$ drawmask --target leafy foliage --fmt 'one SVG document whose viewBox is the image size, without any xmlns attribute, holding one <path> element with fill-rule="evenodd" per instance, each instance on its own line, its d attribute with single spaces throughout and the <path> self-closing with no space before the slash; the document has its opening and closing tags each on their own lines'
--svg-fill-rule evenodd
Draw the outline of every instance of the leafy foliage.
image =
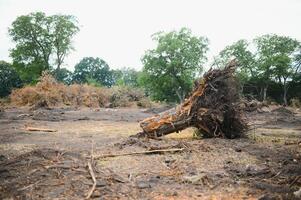
<svg viewBox="0 0 301 200">
<path fill-rule="evenodd" d="M 239 65 L 239 67 L 236 72 L 238 78 L 239 78 L 242 89 L 243 89 L 244 84 L 252 78 L 256 77 L 258 73 L 256 61 L 254 53 L 252 53 L 249 49 L 249 43 L 245 40 L 239 40 L 233 44 L 225 47 L 219 54 L 215 59 L 215 63 L 213 64 L 218 67 L 222 67 L 226 65 L 231 59 L 235 58 L 237 61 Z"/>
<path fill-rule="evenodd" d="M 113 85 L 114 81 L 113 77 L 113 73 L 110 69 L 108 64 L 103 60 L 99 58 L 88 57 L 84 57 L 75 67 L 75 68 L 73 76 L 73 81 L 77 83 L 93 83 L 94 85 L 97 83 L 100 85 L 109 87 Z"/>
<path fill-rule="evenodd" d="M 254 40 L 257 47 L 260 76 L 265 88 L 267 88 L 270 80 L 272 79 L 277 80 L 283 85 L 283 100 L 285 105 L 287 105 L 287 93 L 288 87 L 287 83 L 288 79 L 292 78 L 295 72 L 294 67 L 292 60 L 292 55 L 297 49 L 300 45 L 298 41 L 289 37 L 284 36 L 272 35 L 264 35 L 259 37 Z M 266 100 L 266 96 L 264 93 L 263 99 Z"/>
<path fill-rule="evenodd" d="M 53 75 L 57 81 L 61 82 L 67 85 L 70 85 L 72 83 L 73 73 L 67 69 L 65 68 L 61 68 L 53 72 Z"/>
<path fill-rule="evenodd" d="M 190 30 L 183 27 L 179 32 L 174 31 L 167 33 L 160 32 L 153 35 L 153 39 L 158 43 L 156 48 L 146 52 L 142 59 L 144 67 L 140 82 L 143 84 L 150 93 L 154 99 L 158 100 L 171 101 L 173 102 L 178 100 L 182 101 L 189 91 L 191 91 L 193 85 L 193 81 L 197 74 L 202 71 L 202 65 L 206 59 L 205 55 L 208 49 L 208 39 L 204 37 L 199 37 L 193 36 Z"/>
<path fill-rule="evenodd" d="M 11 51 L 10 55 L 13 59 L 15 65 L 19 66 L 17 68 L 22 77 L 29 77 L 27 76 L 39 77 L 44 70 L 51 70 L 55 65 L 57 70 L 59 70 L 65 58 L 72 48 L 71 38 L 79 31 L 79 29 L 76 24 L 77 23 L 74 17 L 70 15 L 59 15 L 47 16 L 41 12 L 37 12 L 26 15 L 19 16 L 12 24 L 11 28 L 9 28 L 9 34 L 16 45 Z M 25 82 L 31 79 L 25 78 Z"/>
<path fill-rule="evenodd" d="M 255 87 L 259 94 L 258 95 L 262 100 L 266 100 L 268 94 L 274 94 L 276 90 L 279 92 L 278 87 L 281 83 L 283 90 L 283 103 L 287 106 L 287 95 L 290 82 L 296 78 L 299 71 L 301 63 L 300 61 L 301 55 L 296 52 L 300 51 L 300 42 L 292 38 L 283 36 L 273 35 L 265 35 L 258 37 L 253 40 L 255 47 L 254 51 L 250 51 L 249 43 L 245 40 L 240 40 L 222 50 L 216 58 L 214 65 L 224 65 L 232 58 L 236 58 L 240 66 L 237 72 L 238 77 L 242 85 L 250 85 L 251 87 Z M 268 92 L 269 86 L 272 91 Z M 278 82 L 280 83 L 275 85 L 274 82 Z M 247 89 L 248 92 L 251 89 Z M 274 84 L 272 88 L 270 87 Z"/>
<path fill-rule="evenodd" d="M 0 61 L 0 97 L 4 97 L 8 95 L 9 95 L 12 89 L 15 88 L 22 86 L 22 83 L 20 78 L 13 67 L 10 64 L 3 61 Z"/>
<path fill-rule="evenodd" d="M 124 68 L 120 70 L 114 70 L 114 74 L 115 84 L 118 85 L 124 86 L 137 87 L 139 86 L 139 84 L 138 80 L 141 73 L 135 70 L 136 69 L 128 68 Z"/>
</svg>

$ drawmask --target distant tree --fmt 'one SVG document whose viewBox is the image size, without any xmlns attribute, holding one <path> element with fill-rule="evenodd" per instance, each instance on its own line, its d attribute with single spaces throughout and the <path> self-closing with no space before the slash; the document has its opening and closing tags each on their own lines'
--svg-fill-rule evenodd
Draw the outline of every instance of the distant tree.
<svg viewBox="0 0 301 200">
<path fill-rule="evenodd" d="M 299 49 L 295 55 L 293 63 L 293 65 L 295 69 L 295 74 L 294 72 L 293 80 L 296 79 L 298 79 L 298 81 L 301 76 L 301 47 L 300 45 Z"/>
<path fill-rule="evenodd" d="M 202 72 L 202 65 L 206 59 L 205 55 L 208 49 L 208 39 L 204 37 L 199 37 L 193 36 L 190 30 L 186 28 L 182 28 L 179 32 L 174 31 L 167 33 L 160 32 L 153 35 L 153 40 L 157 41 L 158 43 L 156 48 L 146 52 L 142 59 L 143 65 L 144 65 L 141 79 L 141 83 L 143 84 L 147 91 L 149 91 L 154 99 L 158 100 L 173 101 L 171 102 L 179 101 L 183 101 L 185 96 L 192 88 L 194 79 L 196 78 L 196 74 Z"/>
<path fill-rule="evenodd" d="M 20 78 L 14 68 L 8 63 L 4 61 L 0 61 L 0 97 L 4 97 L 8 95 L 9 95 L 12 89 L 15 88 L 22 86 L 22 83 Z"/>
<path fill-rule="evenodd" d="M 53 75 L 58 81 L 63 83 L 69 85 L 72 83 L 73 73 L 67 69 L 65 68 L 60 68 L 60 69 L 53 72 Z"/>
<path fill-rule="evenodd" d="M 52 33 L 53 39 L 54 52 L 56 59 L 55 57 L 56 70 L 60 70 L 61 66 L 63 63 L 65 58 L 73 48 L 72 45 L 72 39 L 73 37 L 79 30 L 78 26 L 76 25 L 77 21 L 76 21 L 74 16 L 70 15 L 55 15 L 48 17 L 51 19 L 53 31 Z"/>
<path fill-rule="evenodd" d="M 42 11 L 20 16 L 14 21 L 9 29 L 9 34 L 17 45 L 11 51 L 10 55 L 13 59 L 14 65 L 23 66 L 22 73 L 31 73 L 33 72 L 40 73 L 36 76 L 40 76 L 42 71 L 47 70 L 52 70 L 52 68 L 59 70 L 65 58 L 72 49 L 71 39 L 79 30 L 77 23 L 74 17 L 70 15 L 60 15 L 46 16 Z"/>
<path fill-rule="evenodd" d="M 118 78 L 116 80 L 116 84 L 119 85 L 129 86 L 134 87 L 138 87 L 138 80 L 139 72 L 134 69 L 130 68 L 124 68 L 120 70 L 119 69 Z"/>
<path fill-rule="evenodd" d="M 259 37 L 254 40 L 257 48 L 258 61 L 258 65 L 260 73 L 260 78 L 263 84 L 262 93 L 263 91 L 263 100 L 266 100 L 266 95 L 267 91 L 270 81 L 274 79 L 278 81 L 283 85 L 283 99 L 284 105 L 287 105 L 287 97 L 288 85 L 289 87 L 288 81 L 292 79 L 296 71 L 293 64 L 293 54 L 297 51 L 301 44 L 296 40 L 289 37 L 284 36 L 280 36 L 273 34 L 275 35 L 264 35 Z"/>
<path fill-rule="evenodd" d="M 254 53 L 249 50 L 249 43 L 245 40 L 240 40 L 224 48 L 215 59 L 214 65 L 218 66 L 216 67 L 221 67 L 226 65 L 231 59 L 236 59 L 239 65 L 238 69 L 236 71 L 238 79 L 239 78 L 241 86 L 243 93 L 244 84 L 249 81 L 253 78 L 257 77 L 258 73 L 258 71 L 255 57 Z"/>
<path fill-rule="evenodd" d="M 75 69 L 73 75 L 73 81 L 77 83 L 84 83 L 95 82 L 103 86 L 111 87 L 114 84 L 113 73 L 110 69 L 108 64 L 103 60 L 99 58 L 88 57 L 84 57 L 77 65 L 76 63 Z"/>
<path fill-rule="evenodd" d="M 113 84 L 114 85 L 121 85 L 124 83 L 120 80 L 122 80 L 122 75 L 123 77 L 122 71 L 119 69 L 112 69 L 111 72 L 112 72 Z"/>
</svg>

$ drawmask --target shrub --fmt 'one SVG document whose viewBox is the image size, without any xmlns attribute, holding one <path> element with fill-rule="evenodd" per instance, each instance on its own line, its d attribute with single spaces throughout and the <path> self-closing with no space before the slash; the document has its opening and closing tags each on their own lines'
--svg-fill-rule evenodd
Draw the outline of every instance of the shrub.
<svg viewBox="0 0 301 200">
<path fill-rule="evenodd" d="M 10 94 L 12 89 L 18 87 L 20 87 L 22 84 L 21 80 L 19 76 L 12 66 L 10 64 L 3 61 L 0 61 L 0 97 L 4 97 Z"/>
<path fill-rule="evenodd" d="M 145 96 L 142 90 L 140 89 L 124 86 L 115 86 L 110 89 L 112 93 L 112 94 L 110 98 L 110 107 L 127 107 L 132 106 L 136 104 L 143 98 L 145 98 Z"/>
</svg>

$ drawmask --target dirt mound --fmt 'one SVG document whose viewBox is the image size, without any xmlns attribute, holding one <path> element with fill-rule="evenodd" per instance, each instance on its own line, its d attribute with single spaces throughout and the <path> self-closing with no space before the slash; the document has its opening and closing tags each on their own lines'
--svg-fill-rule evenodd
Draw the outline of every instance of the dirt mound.
<svg viewBox="0 0 301 200">
<path fill-rule="evenodd" d="M 117 86 L 110 88 L 101 87 L 97 87 L 89 85 L 74 84 L 69 86 L 58 82 L 48 73 L 43 73 L 42 77 L 41 77 L 39 82 L 34 86 L 26 86 L 20 89 L 14 90 L 10 96 L 11 104 L 18 106 L 31 106 L 32 110 L 35 110 L 41 108 L 45 108 L 63 106 L 70 106 L 79 107 L 83 106 L 88 107 L 128 107 L 133 105 L 143 107 L 151 107 L 151 101 L 145 96 L 143 91 L 139 89 L 127 87 L 121 87 Z"/>
<path fill-rule="evenodd" d="M 265 102 L 261 102 L 255 99 L 251 100 L 250 101 L 246 99 L 242 99 L 239 104 L 239 107 L 243 110 L 247 112 L 252 112 L 257 111 L 262 112 L 262 109 L 265 110 L 265 107 L 268 107 L 268 104 Z"/>
<path fill-rule="evenodd" d="M 294 113 L 288 109 L 284 107 L 280 107 L 278 108 L 277 108 L 273 110 L 272 111 L 272 112 L 280 115 L 289 116 L 294 116 Z"/>
</svg>

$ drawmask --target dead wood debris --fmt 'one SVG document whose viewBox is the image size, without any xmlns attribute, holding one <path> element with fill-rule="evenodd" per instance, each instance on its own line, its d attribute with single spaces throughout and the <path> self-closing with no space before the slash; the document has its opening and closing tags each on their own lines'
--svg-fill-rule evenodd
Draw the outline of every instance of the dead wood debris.
<svg viewBox="0 0 301 200">
<path fill-rule="evenodd" d="M 238 105 L 240 100 L 238 92 L 238 87 L 237 82 L 234 76 L 235 69 L 237 64 L 235 60 L 233 60 L 223 69 L 219 69 L 209 70 L 198 83 L 198 84 L 192 93 L 190 97 L 177 107 L 143 120 L 140 125 L 143 130 L 143 132 L 137 134 L 138 137 L 145 136 L 154 138 L 166 135 L 171 133 L 180 131 L 188 127 L 196 127 L 202 132 L 205 137 L 215 137 L 236 138 L 242 136 L 247 127 L 245 122 L 241 114 L 241 110 Z"/>
<path fill-rule="evenodd" d="M 92 166 L 90 161 L 89 160 L 87 165 L 88 165 L 89 172 L 93 181 L 93 183 L 92 187 L 89 192 L 87 196 L 86 195 L 86 199 L 90 199 L 90 198 L 92 195 L 96 187 L 97 182 L 95 176 Z"/>
<path fill-rule="evenodd" d="M 57 130 L 53 129 L 44 128 L 34 127 L 27 127 L 29 126 L 25 127 L 25 130 L 30 131 L 35 131 L 50 132 L 57 132 Z"/>
<path fill-rule="evenodd" d="M 160 153 L 171 152 L 177 152 L 182 151 L 185 149 L 183 148 L 174 148 L 170 149 L 161 149 L 145 151 L 135 152 L 124 153 L 116 154 L 110 154 L 96 155 L 95 154 L 94 159 L 98 159 L 102 158 L 113 157 L 124 156 L 133 155 L 150 154 Z"/>
</svg>

